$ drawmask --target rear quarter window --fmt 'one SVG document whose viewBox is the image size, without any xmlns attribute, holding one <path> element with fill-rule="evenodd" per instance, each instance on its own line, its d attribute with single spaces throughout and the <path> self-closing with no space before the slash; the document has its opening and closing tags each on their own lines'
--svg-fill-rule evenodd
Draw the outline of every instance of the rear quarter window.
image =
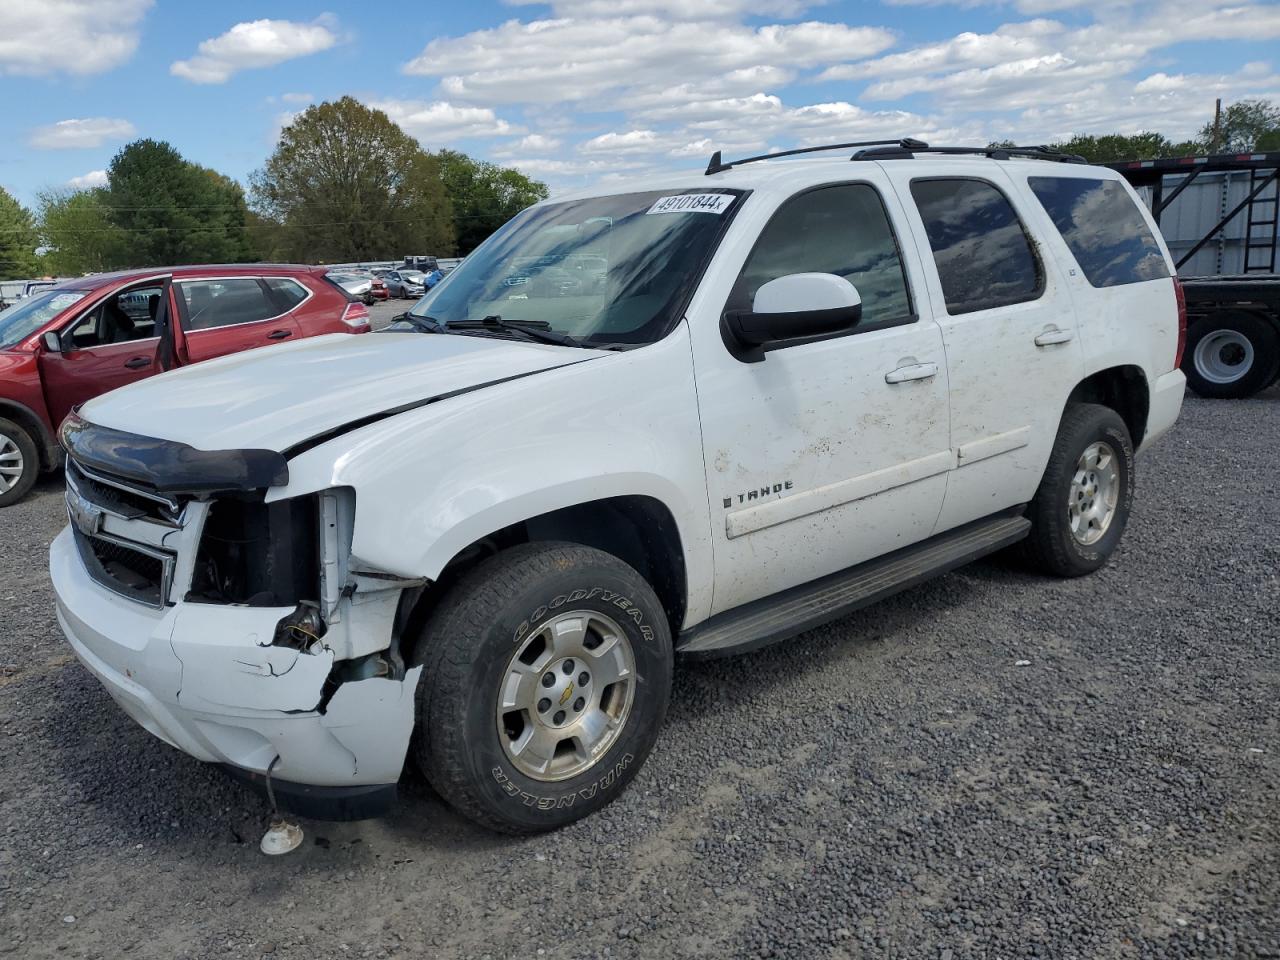
<svg viewBox="0 0 1280 960">
<path fill-rule="evenodd" d="M 1153 235 L 1130 193 L 1118 181 L 1087 178 L 1029 177 L 1029 186 L 1057 228 L 1091 285 L 1095 287 L 1107 287 L 1170 277 L 1168 265 Z"/>
</svg>

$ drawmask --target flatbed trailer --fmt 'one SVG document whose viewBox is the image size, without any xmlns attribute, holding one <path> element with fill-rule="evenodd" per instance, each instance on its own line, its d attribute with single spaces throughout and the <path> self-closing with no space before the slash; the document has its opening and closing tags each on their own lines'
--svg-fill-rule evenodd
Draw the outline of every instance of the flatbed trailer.
<svg viewBox="0 0 1280 960">
<path fill-rule="evenodd" d="M 1188 333 L 1182 365 L 1190 386 L 1203 397 L 1240 398 L 1251 396 L 1280 380 L 1280 276 L 1277 272 L 1277 243 L 1280 214 L 1280 152 L 1256 152 L 1225 155 L 1127 161 L 1109 164 L 1145 194 L 1157 226 L 1191 185 L 1208 173 L 1238 173 L 1248 178 L 1239 201 L 1227 203 L 1225 190 L 1222 205 L 1197 228 L 1198 237 L 1175 260 L 1188 310 Z M 1240 273 L 1193 275 L 1187 267 L 1195 256 L 1234 227 L 1238 234 L 1232 241 L 1240 246 Z"/>
</svg>

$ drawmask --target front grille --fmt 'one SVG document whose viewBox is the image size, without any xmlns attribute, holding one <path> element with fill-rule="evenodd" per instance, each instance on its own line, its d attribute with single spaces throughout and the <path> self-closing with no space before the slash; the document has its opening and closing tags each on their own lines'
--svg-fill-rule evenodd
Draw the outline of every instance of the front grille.
<svg viewBox="0 0 1280 960">
<path fill-rule="evenodd" d="M 175 527 L 179 522 L 180 504 L 165 497 L 138 489 L 136 485 L 96 472 L 87 470 L 69 458 L 67 466 L 68 483 L 87 499 L 109 512 L 128 519 L 148 518 Z"/>
<path fill-rule="evenodd" d="M 167 599 L 175 561 L 174 555 L 137 544 L 132 544 L 103 533 L 86 534 L 73 524 L 72 529 L 78 550 L 91 578 L 106 588 L 130 599 L 156 607 L 163 607 Z"/>
</svg>

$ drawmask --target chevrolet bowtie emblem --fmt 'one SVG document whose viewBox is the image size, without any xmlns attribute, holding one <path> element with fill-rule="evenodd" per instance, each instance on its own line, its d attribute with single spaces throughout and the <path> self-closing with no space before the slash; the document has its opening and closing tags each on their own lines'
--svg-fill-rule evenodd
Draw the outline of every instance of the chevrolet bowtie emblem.
<svg viewBox="0 0 1280 960">
<path fill-rule="evenodd" d="M 559 705 L 564 706 L 572 697 L 574 690 L 574 685 L 571 681 L 563 692 L 559 699 Z"/>
</svg>

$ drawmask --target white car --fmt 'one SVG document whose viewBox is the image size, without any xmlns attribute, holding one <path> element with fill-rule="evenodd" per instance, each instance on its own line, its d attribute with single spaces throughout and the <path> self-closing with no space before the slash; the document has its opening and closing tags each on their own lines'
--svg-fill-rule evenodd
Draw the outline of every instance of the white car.
<svg viewBox="0 0 1280 960">
<path fill-rule="evenodd" d="M 771 643 L 1015 543 L 1034 566 L 1058 577 L 1086 574 L 1105 564 L 1122 536 L 1134 497 L 1134 454 L 1171 428 L 1182 404 L 1182 314 L 1168 251 L 1129 186 L 1115 173 L 1029 149 L 943 153 L 906 141 L 837 159 L 713 163 L 707 171 L 599 188 L 529 208 L 507 224 L 385 334 L 319 338 L 179 369 L 90 401 L 64 425 L 70 524 L 50 548 L 59 620 L 74 651 L 130 715 L 162 740 L 259 785 L 270 776 L 278 801 L 306 815 L 360 817 L 386 809 L 410 750 L 437 791 L 464 814 L 501 831 L 551 829 L 602 807 L 634 777 L 659 736 L 677 658 L 728 655 Z"/>
</svg>

